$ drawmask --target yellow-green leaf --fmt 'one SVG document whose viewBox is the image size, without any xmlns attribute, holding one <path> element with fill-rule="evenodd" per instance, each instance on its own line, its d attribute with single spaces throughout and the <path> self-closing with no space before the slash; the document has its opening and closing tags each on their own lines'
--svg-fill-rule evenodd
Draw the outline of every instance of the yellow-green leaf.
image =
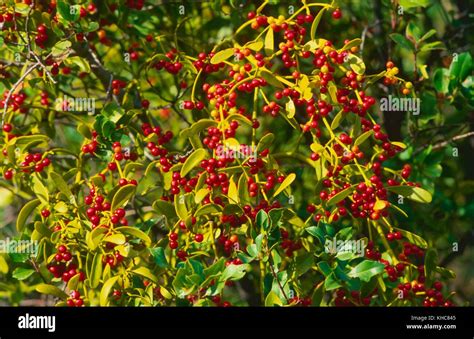
<svg viewBox="0 0 474 339">
<path fill-rule="evenodd" d="M 49 200 L 49 192 L 40 179 L 41 178 L 37 175 L 33 175 L 32 179 L 33 185 L 33 190 L 40 201 L 45 204 L 48 204 Z"/>
<path fill-rule="evenodd" d="M 133 195 L 135 193 L 136 187 L 135 185 L 127 185 L 120 187 L 113 197 L 111 206 L 111 210 L 114 211 L 118 208 L 124 206 Z"/>
<path fill-rule="evenodd" d="M 361 144 L 367 140 L 373 133 L 373 130 L 369 130 L 358 136 L 354 143 L 355 146 L 357 146 Z"/>
<path fill-rule="evenodd" d="M 416 201 L 422 203 L 430 203 L 432 200 L 432 195 L 427 191 L 420 187 L 408 186 L 389 186 L 391 187 L 387 187 L 387 190 L 403 196 L 411 200 Z"/>
<path fill-rule="evenodd" d="M 348 61 L 351 68 L 355 73 L 359 75 L 363 75 L 365 73 L 366 67 L 362 59 L 357 56 L 353 54 L 349 54 L 347 57 L 347 61 Z"/>
<path fill-rule="evenodd" d="M 362 40 L 359 38 L 355 38 L 357 39 L 354 39 L 345 44 L 339 51 L 339 53 L 343 51 L 351 49 L 353 47 L 359 46 L 361 44 Z"/>
<path fill-rule="evenodd" d="M 123 226 L 121 227 L 117 227 L 115 230 L 118 232 L 125 234 L 131 235 L 144 241 L 147 245 L 151 244 L 151 240 L 149 236 L 139 229 L 134 227 L 127 226 Z"/>
<path fill-rule="evenodd" d="M 148 268 L 144 267 L 140 267 L 132 271 L 134 273 L 142 276 L 149 279 L 150 280 L 155 283 L 158 283 L 158 279 Z"/>
<path fill-rule="evenodd" d="M 275 197 L 279 194 L 290 185 L 295 180 L 296 176 L 294 173 L 290 173 L 283 181 L 275 192 L 273 196 Z"/>
<path fill-rule="evenodd" d="M 225 49 L 218 52 L 211 58 L 210 62 L 213 64 L 217 64 L 222 62 L 226 60 L 232 56 L 233 54 L 234 56 L 234 48 L 227 48 L 229 49 Z"/>
<path fill-rule="evenodd" d="M 266 34 L 265 39 L 264 45 L 265 47 L 265 51 L 267 55 L 271 55 L 273 53 L 274 49 L 274 34 L 273 29 L 269 28 Z"/>
<path fill-rule="evenodd" d="M 231 199 L 233 203 L 239 203 L 239 198 L 238 193 L 237 186 L 234 181 L 233 176 L 232 176 L 229 181 L 228 193 L 228 197 Z"/>
<path fill-rule="evenodd" d="M 36 291 L 43 294 L 52 295 L 57 297 L 61 299 L 67 299 L 68 295 L 64 292 L 55 286 L 47 284 L 41 283 L 43 284 L 38 284 L 36 287 Z"/>
<path fill-rule="evenodd" d="M 210 190 L 206 188 L 201 188 L 203 189 L 198 190 L 195 195 L 194 199 L 196 204 L 198 204 L 209 194 Z"/>
<path fill-rule="evenodd" d="M 321 9 L 316 16 L 313 21 L 310 30 L 310 36 L 311 40 L 314 40 L 316 36 L 316 31 L 320 21 L 326 9 L 326 7 L 325 7 Z"/>
<path fill-rule="evenodd" d="M 55 172 L 50 172 L 50 176 L 58 190 L 66 196 L 71 204 L 76 205 L 76 200 L 70 189 L 68 184 L 66 182 L 61 175 Z"/>
<path fill-rule="evenodd" d="M 328 206 L 336 204 L 344 199 L 352 193 L 354 185 L 352 186 L 347 188 L 339 192 L 329 199 L 327 203 Z"/>
<path fill-rule="evenodd" d="M 265 299 L 265 306 L 282 306 L 283 304 L 279 297 L 274 291 L 270 291 Z"/>
<path fill-rule="evenodd" d="M 89 280 L 90 286 L 91 288 L 95 288 L 99 285 L 100 281 L 102 275 L 103 267 L 102 261 L 103 255 L 102 253 L 96 253 L 94 256 L 91 267 Z"/>
<path fill-rule="evenodd" d="M 207 154 L 206 150 L 202 148 L 200 148 L 195 150 L 192 154 L 188 156 L 181 169 L 180 173 L 181 177 L 185 177 L 192 169 L 199 165 L 202 160 L 206 158 Z"/>
<path fill-rule="evenodd" d="M 177 195 L 179 194 L 175 195 L 174 200 L 175 208 L 177 216 L 182 220 L 184 220 L 187 218 L 188 214 L 184 195 Z"/>
<path fill-rule="evenodd" d="M 19 214 L 17 219 L 16 226 L 18 232 L 21 233 L 25 225 L 26 221 L 29 216 L 34 210 L 36 207 L 40 205 L 40 200 L 38 199 L 34 199 L 23 206 Z"/>
<path fill-rule="evenodd" d="M 295 113 L 296 110 L 295 105 L 292 99 L 290 98 L 288 102 L 286 104 L 286 111 L 288 112 L 287 117 L 290 119 L 294 117 Z"/>
<path fill-rule="evenodd" d="M 340 110 L 334 118 L 331 124 L 331 129 L 334 130 L 339 127 L 340 124 L 344 117 L 345 117 L 344 112 L 343 110 Z"/>
<path fill-rule="evenodd" d="M 126 238 L 123 234 L 117 233 L 105 237 L 103 240 L 103 241 L 111 243 L 120 245 L 125 243 L 126 242 Z"/>
<path fill-rule="evenodd" d="M 373 210 L 378 211 L 385 209 L 389 204 L 387 201 L 383 200 L 377 200 L 373 207 Z"/>
<path fill-rule="evenodd" d="M 102 287 L 100 294 L 100 306 L 108 306 L 109 302 L 108 301 L 108 297 L 112 288 L 119 278 L 119 276 L 113 276 L 106 281 Z"/>
</svg>

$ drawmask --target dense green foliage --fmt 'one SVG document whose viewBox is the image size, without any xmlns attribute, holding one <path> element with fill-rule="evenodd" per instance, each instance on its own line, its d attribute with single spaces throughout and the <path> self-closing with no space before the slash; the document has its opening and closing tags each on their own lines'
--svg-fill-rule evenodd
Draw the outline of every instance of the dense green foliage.
<svg viewBox="0 0 474 339">
<path fill-rule="evenodd" d="M 474 207 L 470 133 L 474 96 L 468 10 L 461 2 L 407 1 L 266 2 L 252 5 L 243 1 L 163 4 L 129 0 L 74 4 L 63 1 L 5 1 L 1 12 L 0 90 L 3 94 L 0 148 L 0 206 L 0 240 L 30 244 L 35 253 L 21 253 L 19 246 L 0 255 L 0 297 L 15 305 L 44 294 L 48 303 L 59 305 L 166 305 L 227 306 L 234 305 L 439 306 L 462 305 L 473 300 L 469 271 Z M 411 109 L 386 107 L 387 102 L 415 104 Z"/>
</svg>

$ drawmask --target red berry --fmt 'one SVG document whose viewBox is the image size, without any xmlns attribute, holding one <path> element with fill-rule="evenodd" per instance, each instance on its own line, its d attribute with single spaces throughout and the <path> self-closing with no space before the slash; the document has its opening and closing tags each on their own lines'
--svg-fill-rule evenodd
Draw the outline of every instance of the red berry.
<svg viewBox="0 0 474 339">
<path fill-rule="evenodd" d="M 336 20 L 340 19 L 342 15 L 342 11 L 341 13 L 340 9 L 336 9 L 332 14 L 332 17 Z"/>
<path fill-rule="evenodd" d="M 11 124 L 7 123 L 3 125 L 3 131 L 7 133 L 11 132 L 13 128 Z"/>
</svg>

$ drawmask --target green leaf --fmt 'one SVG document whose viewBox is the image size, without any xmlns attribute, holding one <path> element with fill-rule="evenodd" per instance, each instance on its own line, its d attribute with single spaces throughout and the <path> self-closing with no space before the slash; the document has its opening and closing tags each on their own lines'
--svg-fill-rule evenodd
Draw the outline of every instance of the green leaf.
<svg viewBox="0 0 474 339">
<path fill-rule="evenodd" d="M 258 51 L 262 49 L 263 47 L 263 42 L 259 41 L 254 41 L 256 42 L 251 42 L 245 45 L 245 47 L 254 51 Z"/>
<path fill-rule="evenodd" d="M 349 272 L 348 276 L 355 278 L 359 278 L 363 281 L 368 282 L 374 276 L 384 272 L 384 264 L 375 261 L 369 260 L 364 260 L 356 266 Z"/>
<path fill-rule="evenodd" d="M 438 256 L 436 250 L 431 248 L 432 249 L 427 250 L 425 254 L 424 265 L 424 271 L 426 279 L 425 284 L 430 287 L 434 279 L 434 275 L 437 265 Z"/>
<path fill-rule="evenodd" d="M 62 193 L 66 196 L 71 204 L 76 205 L 76 200 L 70 189 L 68 184 L 66 182 L 61 175 L 55 172 L 50 172 L 50 176 L 53 181 L 55 185 L 59 190 Z"/>
<path fill-rule="evenodd" d="M 158 279 L 156 275 L 152 273 L 153 272 L 149 269 L 145 267 L 140 267 L 132 271 L 134 273 L 142 276 L 150 280 L 155 283 L 158 283 Z"/>
<path fill-rule="evenodd" d="M 236 203 L 236 205 L 240 201 L 238 193 L 237 186 L 232 176 L 229 180 L 228 195 L 228 196 L 232 203 Z"/>
<path fill-rule="evenodd" d="M 221 276 L 219 280 L 221 281 L 225 281 L 229 280 L 234 281 L 239 280 L 245 276 L 247 267 L 249 265 L 243 264 L 238 265 L 232 264 L 230 264 L 230 265 L 226 267 Z"/>
<path fill-rule="evenodd" d="M 10 143 L 15 145 L 22 151 L 31 148 L 35 146 L 46 146 L 48 142 L 49 138 L 45 135 L 37 134 L 38 135 L 19 136 L 10 141 Z"/>
<path fill-rule="evenodd" d="M 452 279 L 456 278 L 456 273 L 453 271 L 449 269 L 442 267 L 437 266 L 436 268 L 436 272 L 437 272 L 445 279 Z"/>
<path fill-rule="evenodd" d="M 419 7 L 426 7 L 430 4 L 430 0 L 400 0 L 399 4 L 404 8 L 402 9 L 407 9 Z"/>
<path fill-rule="evenodd" d="M 405 31 L 405 35 L 407 39 L 414 42 L 418 42 L 421 37 L 421 30 L 414 22 L 410 21 L 406 27 Z"/>
<path fill-rule="evenodd" d="M 355 146 L 361 145 L 363 143 L 373 134 L 373 130 L 368 130 L 370 131 L 367 131 L 358 136 L 354 143 Z"/>
<path fill-rule="evenodd" d="M 195 193 L 194 200 L 196 204 L 200 204 L 203 199 L 210 193 L 210 190 L 207 188 L 203 188 L 199 190 Z M 229 194 L 230 196 L 230 193 Z"/>
<path fill-rule="evenodd" d="M 316 16 L 313 21 L 310 30 L 310 36 L 311 40 L 314 40 L 316 36 L 316 32 L 321 19 L 326 9 L 325 7 L 321 9 Z"/>
<path fill-rule="evenodd" d="M 346 51 L 344 50 L 349 50 L 353 47 L 359 46 L 362 42 L 363 41 L 359 38 L 355 38 L 357 39 L 354 39 L 345 44 L 340 50 L 339 52 Z"/>
<path fill-rule="evenodd" d="M 334 118 L 330 126 L 332 130 L 334 130 L 339 127 L 339 126 L 341 122 L 345 116 L 343 110 L 342 110 L 337 113 L 337 114 Z"/>
<path fill-rule="evenodd" d="M 103 241 L 106 242 L 107 242 L 120 245 L 124 244 L 126 242 L 126 238 L 123 234 L 117 233 L 115 234 L 109 235 L 104 238 Z"/>
<path fill-rule="evenodd" d="M 318 239 L 321 244 L 324 245 L 325 241 L 325 233 L 322 227 L 316 226 L 312 226 L 305 228 L 306 233 L 307 232 Z"/>
<path fill-rule="evenodd" d="M 114 276 L 110 278 L 103 284 L 100 294 L 100 306 L 109 306 L 108 297 L 112 288 L 119 278 L 119 276 Z"/>
<path fill-rule="evenodd" d="M 419 42 L 422 42 L 428 39 L 432 36 L 436 34 L 437 33 L 436 29 L 432 29 L 430 30 L 422 36 L 419 40 Z"/>
<path fill-rule="evenodd" d="M 70 41 L 66 40 L 64 41 L 60 41 L 55 44 L 52 49 L 52 55 L 54 58 L 66 55 L 68 53 L 69 53 L 71 45 L 72 45 Z"/>
<path fill-rule="evenodd" d="M 259 141 L 257 147 L 257 152 L 260 152 L 269 147 L 272 145 L 275 137 L 273 133 L 266 133 Z"/>
<path fill-rule="evenodd" d="M 134 194 L 137 186 L 129 184 L 131 185 L 127 185 L 120 187 L 113 197 L 111 206 L 111 210 L 114 211 L 119 208 L 124 206 L 128 201 Z"/>
<path fill-rule="evenodd" d="M 225 49 L 218 52 L 211 58 L 210 63 L 215 64 L 221 63 L 229 58 L 234 55 L 234 48 L 227 48 L 229 49 Z"/>
<path fill-rule="evenodd" d="M 436 90 L 436 91 L 444 94 L 448 93 L 449 88 L 450 76 L 448 69 L 444 68 L 439 68 L 435 70 L 433 77 L 433 83 Z"/>
<path fill-rule="evenodd" d="M 339 192 L 332 197 L 327 201 L 327 205 L 329 206 L 334 205 L 341 201 L 351 194 L 353 191 L 353 189 L 354 185 L 352 186 L 347 188 Z"/>
<path fill-rule="evenodd" d="M 321 303 L 323 300 L 325 290 L 324 289 L 324 285 L 322 282 L 318 284 L 313 293 L 312 298 L 312 305 L 317 306 L 321 306 Z"/>
<path fill-rule="evenodd" d="M 74 56 L 72 57 L 68 57 L 68 58 L 64 60 L 64 64 L 65 64 L 70 67 L 73 66 L 78 66 L 78 67 L 81 72 L 90 73 L 91 71 L 90 65 L 89 64 L 87 60 L 78 56 Z"/>
<path fill-rule="evenodd" d="M 177 194 L 176 194 L 174 198 L 174 205 L 176 213 L 179 218 L 184 221 L 188 217 L 188 213 L 184 196 Z"/>
<path fill-rule="evenodd" d="M 273 53 L 274 49 L 274 33 L 273 29 L 269 28 L 267 32 L 265 37 L 264 46 L 265 52 L 267 55 L 271 55 Z"/>
<path fill-rule="evenodd" d="M 124 226 L 120 227 L 117 227 L 115 230 L 118 232 L 125 234 L 131 235 L 135 237 L 144 241 L 147 246 L 151 244 L 151 240 L 148 235 L 144 233 L 144 232 L 137 228 L 128 226 Z"/>
<path fill-rule="evenodd" d="M 90 286 L 91 288 L 95 288 L 98 287 L 102 275 L 103 267 L 102 261 L 103 255 L 102 253 L 96 253 L 94 256 L 91 267 L 89 280 Z"/>
<path fill-rule="evenodd" d="M 45 187 L 40 178 L 39 175 L 35 174 L 32 177 L 33 188 L 32 186 L 32 188 L 34 192 L 40 201 L 44 204 L 48 204 L 49 200 L 49 192 L 47 188 Z"/>
<path fill-rule="evenodd" d="M 150 248 L 149 250 L 153 257 L 155 262 L 159 267 L 166 268 L 168 267 L 168 263 L 166 258 L 165 251 L 162 247 L 158 247 L 154 248 Z"/>
<path fill-rule="evenodd" d="M 17 267 L 12 273 L 12 277 L 20 281 L 24 280 L 28 278 L 34 273 L 35 273 L 35 270 L 30 268 Z"/>
<path fill-rule="evenodd" d="M 35 288 L 37 292 L 48 295 L 52 295 L 59 298 L 64 300 L 68 298 L 68 295 L 64 292 L 55 286 L 47 284 L 41 283 L 43 284 L 38 284 Z"/>
<path fill-rule="evenodd" d="M 422 52 L 433 50 L 444 50 L 445 48 L 442 42 L 440 41 L 437 41 L 429 43 L 425 44 L 424 43 L 420 49 Z"/>
<path fill-rule="evenodd" d="M 60 0 L 61 1 L 57 1 L 57 10 L 61 17 L 67 21 L 76 21 L 80 18 L 80 13 L 79 9 L 75 6 L 71 6 L 65 2 Z"/>
<path fill-rule="evenodd" d="M 67 289 L 71 291 L 72 290 L 76 290 L 79 283 L 80 274 L 76 274 L 71 278 L 70 279 L 67 284 Z"/>
<path fill-rule="evenodd" d="M 359 75 L 363 75 L 365 73 L 366 67 L 362 59 L 357 56 L 354 54 L 349 54 L 347 58 L 347 60 L 349 63 L 349 65 L 354 72 Z"/>
<path fill-rule="evenodd" d="M 411 51 L 414 51 L 414 45 L 406 38 L 402 35 L 397 33 L 392 33 L 391 35 L 390 33 L 390 38 L 403 48 L 407 49 Z"/>
<path fill-rule="evenodd" d="M 31 201 L 30 201 L 23 206 L 18 216 L 16 223 L 16 228 L 19 233 L 21 233 L 22 232 L 25 225 L 27 219 L 30 215 L 40 204 L 41 203 L 39 199 L 35 199 Z"/>
<path fill-rule="evenodd" d="M 296 176 L 294 173 L 290 173 L 278 187 L 273 195 L 273 197 L 275 197 L 288 187 L 289 187 L 294 180 L 295 180 Z"/>
<path fill-rule="evenodd" d="M 258 229 L 265 230 L 265 231 L 269 229 L 270 225 L 270 220 L 267 213 L 262 209 L 257 213 L 256 220 L 256 227 L 257 225 Z"/>
<path fill-rule="evenodd" d="M 410 232 L 403 229 L 398 228 L 394 227 L 395 230 L 400 232 L 404 238 L 405 238 L 411 243 L 423 249 L 426 249 L 428 246 L 427 242 L 421 237 L 415 234 Z"/>
<path fill-rule="evenodd" d="M 326 291 L 330 291 L 338 288 L 342 286 L 342 285 L 337 279 L 333 271 L 325 278 L 324 288 Z"/>
<path fill-rule="evenodd" d="M 429 203 L 432 201 L 432 197 L 430 193 L 427 191 L 419 187 L 407 186 L 389 186 L 391 187 L 387 187 L 387 190 L 403 196 L 411 200 L 416 201 L 422 203 Z"/>
<path fill-rule="evenodd" d="M 158 200 L 153 203 L 153 209 L 165 216 L 166 216 L 167 219 L 171 219 L 177 217 L 176 212 L 174 207 L 173 204 L 167 201 L 162 200 Z"/>
<path fill-rule="evenodd" d="M 306 273 L 314 264 L 314 259 L 313 254 L 309 253 L 303 255 L 299 255 L 297 256 L 295 261 L 296 265 L 296 273 L 298 277 Z"/>
<path fill-rule="evenodd" d="M 286 104 L 286 111 L 288 112 L 287 117 L 289 119 L 293 118 L 295 114 L 296 110 L 295 105 L 292 99 L 290 97 L 289 100 Z"/>
<path fill-rule="evenodd" d="M 283 304 L 279 297 L 274 291 L 270 291 L 266 297 L 265 300 L 265 306 L 270 306 L 268 307 L 275 306 L 282 306 Z"/>
<path fill-rule="evenodd" d="M 194 168 L 199 165 L 201 161 L 205 159 L 207 156 L 207 152 L 205 149 L 201 148 L 200 149 L 196 149 L 186 160 L 183 165 L 181 169 L 180 174 L 183 178 Z"/>
<path fill-rule="evenodd" d="M 8 273 L 9 269 L 8 263 L 3 255 L 0 255 L 0 273 L 6 275 Z"/>
</svg>

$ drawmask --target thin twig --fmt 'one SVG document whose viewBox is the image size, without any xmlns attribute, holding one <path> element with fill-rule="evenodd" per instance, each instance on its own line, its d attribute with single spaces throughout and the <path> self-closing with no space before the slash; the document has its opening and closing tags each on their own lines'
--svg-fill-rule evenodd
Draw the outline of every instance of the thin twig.
<svg viewBox="0 0 474 339">
<path fill-rule="evenodd" d="M 469 137 L 474 136 L 474 131 L 472 131 L 467 133 L 455 136 L 447 140 L 445 140 L 436 144 L 432 145 L 432 150 L 437 150 L 442 148 L 448 145 L 452 142 Z M 414 153 L 414 155 L 418 154 L 420 152 L 424 149 L 430 146 L 431 145 L 426 145 L 417 149 Z"/>
<path fill-rule="evenodd" d="M 9 91 L 4 103 L 4 110 L 2 116 L 2 125 L 4 124 L 5 120 L 6 113 L 8 109 L 8 104 L 11 97 L 12 93 L 14 93 L 16 89 L 24 80 L 28 75 L 40 65 L 39 63 L 35 63 L 28 69 L 25 72 L 17 81 Z"/>
</svg>

